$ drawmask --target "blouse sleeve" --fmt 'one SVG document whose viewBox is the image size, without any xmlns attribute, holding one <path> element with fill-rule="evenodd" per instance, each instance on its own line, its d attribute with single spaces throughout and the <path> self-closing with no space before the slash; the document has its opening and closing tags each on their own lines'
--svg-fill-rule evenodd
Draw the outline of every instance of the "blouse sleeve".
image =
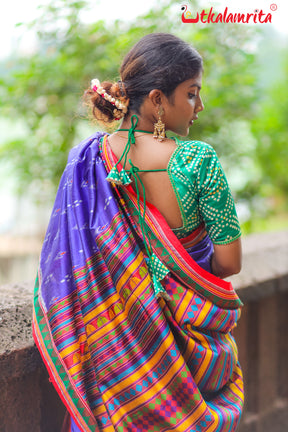
<svg viewBox="0 0 288 432">
<path fill-rule="evenodd" d="M 200 212 L 205 223 L 208 234 L 214 244 L 228 244 L 240 237 L 241 231 L 237 215 L 234 201 L 225 175 L 216 153 L 212 147 L 207 145 L 203 151 L 197 177 L 199 208 Z"/>
</svg>

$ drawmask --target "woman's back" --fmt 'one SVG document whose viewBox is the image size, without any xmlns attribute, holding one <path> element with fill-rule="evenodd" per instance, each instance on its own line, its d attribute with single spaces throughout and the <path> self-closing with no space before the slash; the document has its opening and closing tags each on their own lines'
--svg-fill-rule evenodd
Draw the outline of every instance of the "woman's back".
<svg viewBox="0 0 288 432">
<path fill-rule="evenodd" d="M 158 209 L 172 229 L 181 227 L 183 223 L 177 199 L 167 172 L 153 172 L 139 173 L 141 179 L 144 185 L 146 198 L 148 202 L 152 204 Z M 136 137 L 136 142 L 132 145 L 127 157 L 127 162 L 130 158 L 132 163 L 140 169 L 147 170 L 167 169 L 169 161 L 177 146 L 174 140 L 170 139 L 166 139 L 162 142 L 154 139 L 152 136 L 139 133 L 139 138 Z M 114 134 L 108 139 L 112 151 L 118 160 L 122 156 L 127 139 L 127 135 L 125 139 Z M 141 196 L 144 195 L 140 184 L 139 186 Z M 135 186 L 132 182 L 132 186 L 135 190 Z M 130 167 L 129 162 L 126 167 Z"/>
</svg>

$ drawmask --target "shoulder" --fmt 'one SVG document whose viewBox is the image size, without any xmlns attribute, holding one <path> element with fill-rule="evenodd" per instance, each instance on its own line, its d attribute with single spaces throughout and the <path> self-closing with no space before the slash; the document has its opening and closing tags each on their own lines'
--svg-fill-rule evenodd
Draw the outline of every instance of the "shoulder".
<svg viewBox="0 0 288 432">
<path fill-rule="evenodd" d="M 85 163 L 96 157 L 99 153 L 99 146 L 101 142 L 102 138 L 106 133 L 104 132 L 97 132 L 84 140 L 76 146 L 71 149 L 69 153 L 67 167 L 78 165 L 82 163 Z"/>
<path fill-rule="evenodd" d="M 209 144 L 205 142 L 196 140 L 190 140 L 184 141 L 176 139 L 175 139 L 177 146 L 177 153 L 183 157 L 183 156 L 190 155 L 198 155 L 211 157 L 212 156 L 217 156 L 215 151 L 213 147 Z"/>
<path fill-rule="evenodd" d="M 93 168 L 93 166 L 99 157 L 99 147 L 102 137 L 106 134 L 103 132 L 96 132 L 96 133 L 84 140 L 76 146 L 71 149 L 69 153 L 67 163 L 63 173 L 63 177 L 71 178 L 80 173 L 80 171 L 84 171 L 88 168 Z"/>
<path fill-rule="evenodd" d="M 177 146 L 175 153 L 171 161 L 171 165 L 181 166 L 182 168 L 186 168 L 190 171 L 194 169 L 198 169 L 203 164 L 214 162 L 218 162 L 218 157 L 215 151 L 211 145 L 205 142 L 196 140 L 183 141 L 175 139 Z"/>
<path fill-rule="evenodd" d="M 78 160 L 79 161 L 85 158 L 86 154 L 91 151 L 93 152 L 98 151 L 99 145 L 103 136 L 107 133 L 104 132 L 96 132 L 96 133 L 82 141 L 76 146 L 71 149 L 69 153 L 68 162 L 76 161 Z"/>
</svg>

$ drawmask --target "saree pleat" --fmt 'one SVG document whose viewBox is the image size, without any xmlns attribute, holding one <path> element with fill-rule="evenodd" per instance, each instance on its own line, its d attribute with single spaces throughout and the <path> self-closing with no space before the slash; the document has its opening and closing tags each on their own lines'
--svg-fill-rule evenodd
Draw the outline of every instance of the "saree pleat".
<svg viewBox="0 0 288 432">
<path fill-rule="evenodd" d="M 33 321 L 33 335 L 54 384 L 79 431 L 177 431 L 181 432 L 234 431 L 239 421 L 243 405 L 243 383 L 236 345 L 231 333 L 240 315 L 241 302 L 230 284 L 217 278 L 198 266 L 177 239 L 157 210 L 149 204 L 147 209 L 146 221 L 153 251 L 171 272 L 161 281 L 172 300 L 156 299 L 148 268 L 143 241 L 137 222 L 136 198 L 132 187 L 115 188 L 105 180 L 113 162 L 105 143 L 101 146 L 104 133 L 97 133 L 70 152 L 68 163 L 61 180 L 41 254 L 38 276 L 35 286 Z"/>
</svg>

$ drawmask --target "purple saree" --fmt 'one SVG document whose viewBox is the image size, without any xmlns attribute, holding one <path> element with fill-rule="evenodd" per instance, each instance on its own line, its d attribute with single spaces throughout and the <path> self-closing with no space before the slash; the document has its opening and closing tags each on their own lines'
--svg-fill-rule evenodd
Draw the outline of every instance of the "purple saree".
<svg viewBox="0 0 288 432">
<path fill-rule="evenodd" d="M 156 299 L 137 220 L 136 198 L 132 188 L 115 188 L 105 180 L 113 164 L 112 155 L 103 141 L 103 148 L 99 145 L 104 134 L 97 133 L 71 151 L 67 166 L 62 177 L 40 259 L 38 278 L 36 282 L 33 319 L 34 338 L 58 393 L 65 404 L 72 418 L 71 431 L 135 432 L 140 431 L 170 431 L 187 432 L 234 431 L 239 421 L 243 404 L 243 380 L 238 362 L 237 349 L 231 332 L 240 314 L 241 302 L 229 283 L 219 279 L 198 266 L 194 259 L 209 262 L 209 244 L 205 238 L 200 245 L 205 249 L 198 258 L 199 246 L 189 255 L 156 209 L 148 204 L 145 220 L 153 251 L 170 271 L 161 282 L 172 300 Z"/>
</svg>

